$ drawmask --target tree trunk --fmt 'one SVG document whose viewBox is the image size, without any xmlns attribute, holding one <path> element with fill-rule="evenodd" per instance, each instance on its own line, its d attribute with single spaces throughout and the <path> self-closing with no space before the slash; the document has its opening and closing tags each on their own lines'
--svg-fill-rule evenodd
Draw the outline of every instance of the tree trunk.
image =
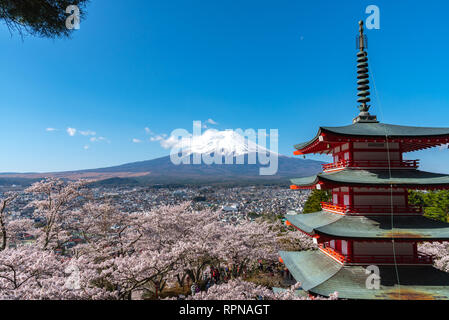
<svg viewBox="0 0 449 320">
<path fill-rule="evenodd" d="M 0 247 L 0 251 L 2 251 L 6 249 L 7 236 L 6 229 L 6 225 L 5 223 L 3 214 L 7 204 L 7 200 L 3 200 L 0 206 L 0 226 L 2 234 L 2 243 Z"/>
</svg>

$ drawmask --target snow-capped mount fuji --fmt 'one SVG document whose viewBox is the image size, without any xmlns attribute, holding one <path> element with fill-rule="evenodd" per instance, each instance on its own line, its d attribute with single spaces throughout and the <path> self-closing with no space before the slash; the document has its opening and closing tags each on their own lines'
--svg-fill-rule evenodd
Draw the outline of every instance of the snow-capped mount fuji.
<svg viewBox="0 0 449 320">
<path fill-rule="evenodd" d="M 233 183 L 237 184 L 254 183 L 283 183 L 288 184 L 290 178 L 309 176 L 322 171 L 321 162 L 312 160 L 307 160 L 284 156 L 254 142 L 256 137 L 247 138 L 238 132 L 230 130 L 221 131 L 213 130 L 207 130 L 203 134 L 190 136 L 175 140 L 170 137 L 164 142 L 166 147 L 171 147 L 180 163 L 176 165 L 173 160 L 173 155 L 152 160 L 130 163 L 119 166 L 92 170 L 97 173 L 128 172 L 133 173 L 142 172 L 149 173 L 140 179 L 147 182 L 162 184 L 209 183 Z M 274 175 L 261 175 L 261 168 L 267 168 L 271 164 L 261 164 L 260 158 L 262 154 L 265 160 L 274 161 L 275 156 L 277 160 L 276 171 Z M 219 164 L 215 161 L 208 164 L 207 159 L 212 160 L 220 159 Z M 269 138 L 262 135 L 258 139 L 264 139 L 271 140 Z M 200 158 L 200 162 L 194 162 Z"/>
<path fill-rule="evenodd" d="M 207 130 L 201 135 L 180 139 L 176 144 L 175 142 L 174 147 L 181 149 L 184 155 L 199 154 L 215 154 L 217 153 L 223 156 L 240 156 L 252 153 L 263 152 L 277 154 L 253 141 L 258 136 L 254 135 L 252 138 L 247 138 L 241 134 L 233 130 L 218 131 L 216 130 Z"/>
<path fill-rule="evenodd" d="M 289 183 L 290 178 L 310 176 L 322 171 L 321 162 L 312 160 L 307 160 L 284 156 L 257 144 L 252 139 L 248 139 L 235 131 L 227 131 L 207 130 L 203 134 L 190 136 L 177 140 L 170 137 L 163 141 L 164 145 L 172 150 L 178 150 L 177 157 L 182 160 L 180 164 L 175 164 L 171 155 L 151 160 L 129 163 L 112 167 L 66 172 L 34 174 L 0 174 L 0 185 L 2 179 L 21 178 L 32 178 L 36 179 L 40 177 L 53 176 L 72 178 L 88 178 L 103 179 L 104 183 L 119 184 L 193 184 L 221 184 Z M 277 172 L 273 175 L 260 175 L 261 168 L 267 168 L 270 164 L 261 164 L 260 158 L 261 154 L 272 161 L 277 157 Z M 222 159 L 221 164 L 217 164 L 216 159 Z M 194 161 L 199 159 L 199 163 Z"/>
</svg>

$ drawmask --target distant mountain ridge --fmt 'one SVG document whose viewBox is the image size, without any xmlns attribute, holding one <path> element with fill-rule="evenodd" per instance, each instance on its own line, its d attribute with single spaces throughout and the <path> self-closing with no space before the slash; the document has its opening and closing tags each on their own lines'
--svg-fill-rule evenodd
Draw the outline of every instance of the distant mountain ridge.
<svg viewBox="0 0 449 320">
<path fill-rule="evenodd" d="M 5 182 L 12 183 L 10 182 L 20 183 L 20 179 L 38 179 L 49 176 L 72 179 L 83 178 L 91 178 L 101 180 L 105 183 L 110 183 L 109 179 L 114 179 L 117 183 L 136 184 L 175 184 L 198 183 L 234 183 L 238 184 L 251 183 L 287 183 L 290 178 L 309 176 L 317 173 L 322 170 L 321 162 L 313 160 L 307 160 L 294 158 L 281 155 L 278 156 L 278 170 L 276 174 L 271 176 L 263 176 L 259 175 L 260 164 L 247 164 L 247 159 L 248 155 L 245 155 L 245 164 L 213 164 L 209 165 L 203 164 L 183 164 L 177 165 L 173 164 L 169 156 L 159 158 L 151 160 L 128 163 L 122 165 L 103 168 L 73 171 L 50 173 L 24 173 L 26 174 L 8 173 L 0 174 L 0 183 Z"/>
<path fill-rule="evenodd" d="M 234 131 L 219 131 L 207 130 L 203 135 L 186 138 L 191 140 L 177 142 L 178 146 L 187 146 L 182 149 L 182 157 L 190 159 L 190 164 L 174 164 L 169 156 L 104 168 L 50 173 L 8 173 L 0 174 L 0 184 L 4 181 L 12 182 L 16 179 L 39 179 L 49 176 L 71 179 L 88 178 L 100 180 L 104 184 L 143 184 L 147 185 L 156 184 L 218 184 L 222 183 L 231 184 L 278 183 L 289 184 L 289 179 L 313 175 L 322 171 L 322 162 L 288 157 L 271 151 L 243 137 Z M 259 153 L 264 153 L 272 158 L 277 157 L 277 172 L 273 175 L 260 175 L 260 168 L 268 167 L 268 165 L 261 165 L 258 159 Z M 217 158 L 221 158 L 223 164 L 194 164 L 193 157 L 213 156 L 217 153 Z M 257 158 L 256 164 L 250 164 L 249 159 Z M 243 160 L 243 164 L 236 164 L 238 158 Z M 229 159 L 232 164 L 225 164 L 225 158 Z"/>
<path fill-rule="evenodd" d="M 196 181 L 212 182 L 229 181 L 237 182 L 242 181 L 268 181 L 278 182 L 283 181 L 287 183 L 290 178 L 309 176 L 317 173 L 322 170 L 321 162 L 310 160 L 297 159 L 280 155 L 278 157 L 278 170 L 276 174 L 271 176 L 261 176 L 258 170 L 262 167 L 266 167 L 259 164 L 248 164 L 248 153 L 245 157 L 245 164 L 235 164 L 235 156 L 233 164 L 184 164 L 176 165 L 172 163 L 169 156 L 147 161 L 130 163 L 118 166 L 93 170 L 93 172 L 111 173 L 112 172 L 149 172 L 145 177 L 145 180 L 163 184 L 165 180 L 184 182 L 189 180 Z"/>
</svg>

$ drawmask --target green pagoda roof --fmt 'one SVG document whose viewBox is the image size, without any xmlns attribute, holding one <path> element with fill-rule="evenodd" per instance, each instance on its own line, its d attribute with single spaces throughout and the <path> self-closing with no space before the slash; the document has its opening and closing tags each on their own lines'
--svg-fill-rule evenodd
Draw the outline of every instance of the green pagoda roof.
<svg viewBox="0 0 449 320">
<path fill-rule="evenodd" d="M 413 169 L 384 170 L 373 169 L 371 170 L 356 170 L 347 168 L 343 170 L 335 172 L 323 173 L 313 176 L 302 178 L 291 179 L 291 181 L 294 185 L 301 186 L 312 186 L 320 182 L 327 182 L 339 184 L 344 184 L 348 185 L 352 184 L 361 185 L 387 185 L 416 186 L 432 186 L 449 185 L 449 175 L 444 174 L 432 173 Z"/>
<path fill-rule="evenodd" d="M 358 122 L 350 125 L 338 127 L 322 127 L 321 129 L 328 132 L 345 135 L 364 136 L 383 136 L 387 135 L 393 137 L 419 137 L 438 136 L 449 135 L 449 128 L 425 127 L 406 126 L 378 123 L 368 123 Z"/>
<path fill-rule="evenodd" d="M 326 259 L 326 255 L 318 251 L 310 251 L 292 252 L 280 251 L 279 253 L 285 265 L 294 278 L 301 283 L 302 290 L 308 291 L 326 281 L 334 275 L 341 269 L 342 265 L 330 258 Z"/>
<path fill-rule="evenodd" d="M 392 221 L 392 216 L 346 216 L 323 211 L 308 214 L 288 215 L 285 217 L 289 222 L 298 228 L 312 235 L 316 234 L 330 236 L 333 238 L 356 239 L 376 239 L 381 238 L 410 240 L 423 239 L 428 239 L 449 240 L 449 223 L 434 220 L 421 216 L 394 216 Z"/>
<path fill-rule="evenodd" d="M 313 142 L 317 140 L 321 133 L 328 133 L 340 135 L 358 137 L 356 136 L 365 137 L 376 137 L 403 138 L 410 137 L 408 138 L 431 137 L 433 138 L 441 136 L 441 137 L 449 135 L 449 128 L 416 127 L 412 126 L 404 126 L 387 124 L 375 122 L 357 122 L 351 125 L 336 127 L 320 127 L 318 133 L 315 138 L 307 142 L 295 145 L 294 147 L 299 150 L 309 145 Z"/>
<path fill-rule="evenodd" d="M 366 288 L 367 275 L 364 266 L 354 266 L 342 265 L 320 251 L 312 251 L 290 252 L 281 251 L 280 255 L 285 265 L 296 280 L 301 282 L 303 290 L 323 296 L 327 296 L 338 291 L 338 297 L 344 299 L 382 299 L 395 300 L 399 299 L 410 300 L 449 300 L 449 274 L 439 270 L 430 265 L 412 266 L 397 265 L 397 275 L 395 266 L 378 266 L 380 270 L 380 288 L 376 290 Z"/>
<path fill-rule="evenodd" d="M 305 214 L 287 215 L 285 216 L 286 220 L 295 226 L 309 234 L 314 235 L 316 229 L 333 223 L 336 221 L 340 220 L 344 215 L 334 214 L 324 211 L 318 212 Z"/>
</svg>

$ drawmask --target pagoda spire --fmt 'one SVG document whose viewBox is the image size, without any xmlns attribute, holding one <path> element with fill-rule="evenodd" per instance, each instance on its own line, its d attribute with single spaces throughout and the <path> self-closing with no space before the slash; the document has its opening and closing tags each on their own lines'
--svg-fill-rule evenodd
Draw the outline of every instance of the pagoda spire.
<svg viewBox="0 0 449 320">
<path fill-rule="evenodd" d="M 359 34 L 357 37 L 357 46 L 359 50 L 357 54 L 357 79 L 358 91 L 357 96 L 359 97 L 357 101 L 361 103 L 358 107 L 360 111 L 359 115 L 353 120 L 353 123 L 360 122 L 378 122 L 376 116 L 370 115 L 369 111 L 370 105 L 366 104 L 371 101 L 370 100 L 368 65 L 368 60 L 367 53 L 365 50 L 367 47 L 367 39 L 365 34 L 364 36 L 363 21 L 359 21 Z"/>
</svg>

